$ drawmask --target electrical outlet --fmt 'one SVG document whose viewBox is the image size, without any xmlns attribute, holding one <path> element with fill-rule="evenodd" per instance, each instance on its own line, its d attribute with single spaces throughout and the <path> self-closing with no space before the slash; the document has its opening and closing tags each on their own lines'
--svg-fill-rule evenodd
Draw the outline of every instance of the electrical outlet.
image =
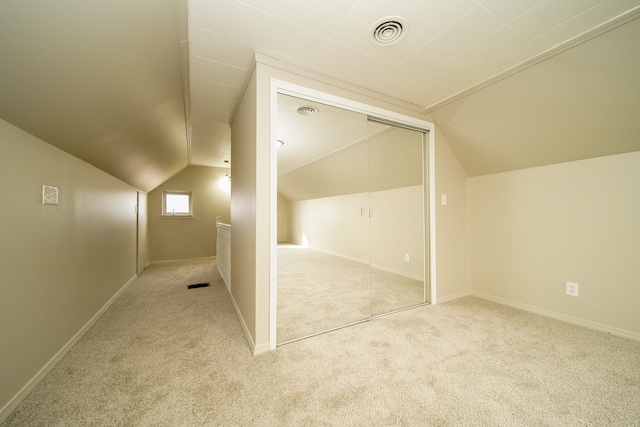
<svg viewBox="0 0 640 427">
<path fill-rule="evenodd" d="M 577 297 L 579 296 L 579 284 L 574 282 L 571 282 L 567 281 L 566 284 L 566 295 Z"/>
<path fill-rule="evenodd" d="M 405 262 L 410 262 L 410 258 L 409 254 L 405 254 L 404 259 Z"/>
</svg>

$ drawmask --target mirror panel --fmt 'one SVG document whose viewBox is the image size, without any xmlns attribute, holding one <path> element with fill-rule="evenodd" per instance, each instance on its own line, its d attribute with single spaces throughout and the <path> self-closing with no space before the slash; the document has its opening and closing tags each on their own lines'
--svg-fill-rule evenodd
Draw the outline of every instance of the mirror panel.
<svg viewBox="0 0 640 427">
<path fill-rule="evenodd" d="M 279 230 L 278 265 L 277 339 L 279 344 L 361 321 L 370 317 L 368 202 L 368 161 L 366 139 L 367 119 L 365 115 L 285 95 L 278 94 L 278 138 L 285 142 L 278 149 L 278 216 L 287 215 L 286 238 Z M 316 108 L 315 115 L 301 115 L 296 112 L 301 106 Z"/>
<path fill-rule="evenodd" d="M 425 303 L 424 279 L 425 272 L 423 196 L 424 192 L 423 181 L 424 133 L 389 125 L 380 130 L 380 123 L 370 122 L 369 138 L 370 194 L 370 205 L 373 213 L 370 219 L 371 289 L 371 312 L 374 316 Z"/>
<path fill-rule="evenodd" d="M 424 303 L 425 254 L 424 249 L 423 180 L 424 136 L 422 132 L 368 120 L 366 115 L 286 95 L 278 94 L 278 139 L 285 143 L 278 148 L 278 242 L 277 343 L 281 344 L 361 321 L 374 316 Z M 315 110 L 315 114 L 307 115 L 297 113 L 300 107 Z"/>
</svg>

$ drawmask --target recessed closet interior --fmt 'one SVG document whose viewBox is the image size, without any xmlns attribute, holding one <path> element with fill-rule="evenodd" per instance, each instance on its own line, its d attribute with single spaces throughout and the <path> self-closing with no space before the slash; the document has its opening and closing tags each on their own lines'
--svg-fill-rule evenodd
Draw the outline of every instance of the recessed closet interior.
<svg viewBox="0 0 640 427">
<path fill-rule="evenodd" d="M 428 302 L 428 249 L 427 187 L 427 129 L 414 128 L 344 108 L 279 93 L 277 105 L 277 216 L 278 243 L 277 256 L 277 344 L 285 343 Z"/>
</svg>

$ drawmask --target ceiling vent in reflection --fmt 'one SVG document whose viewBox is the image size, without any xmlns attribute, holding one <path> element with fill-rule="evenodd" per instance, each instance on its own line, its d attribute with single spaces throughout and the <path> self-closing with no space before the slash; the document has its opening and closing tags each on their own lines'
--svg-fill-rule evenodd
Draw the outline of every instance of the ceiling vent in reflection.
<svg viewBox="0 0 640 427">
<path fill-rule="evenodd" d="M 312 106 L 302 106 L 298 108 L 297 111 L 300 115 L 315 115 L 318 111 L 318 109 Z"/>
<path fill-rule="evenodd" d="M 371 43 L 379 47 L 388 47 L 393 46 L 401 42 L 406 36 L 408 32 L 408 22 L 403 18 L 395 16 L 391 17 L 386 17 L 379 20 L 371 27 L 372 38 Z"/>
</svg>

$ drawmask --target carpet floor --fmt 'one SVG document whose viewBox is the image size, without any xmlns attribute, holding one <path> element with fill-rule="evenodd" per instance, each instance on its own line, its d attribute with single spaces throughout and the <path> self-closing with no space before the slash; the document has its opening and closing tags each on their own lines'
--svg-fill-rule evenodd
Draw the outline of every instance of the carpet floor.
<svg viewBox="0 0 640 427">
<path fill-rule="evenodd" d="M 211 259 L 151 265 L 123 294 L 1 425 L 5 426 L 274 426 L 578 426 L 640 426 L 640 342 L 590 330 L 472 297 L 436 305 L 422 306 L 282 346 L 277 350 L 256 356 L 251 355 L 229 295 Z M 188 283 L 211 282 L 211 287 L 187 290 Z"/>
<path fill-rule="evenodd" d="M 391 312 L 418 305 L 425 302 L 424 282 L 394 273 L 370 267 L 368 264 L 312 249 L 290 244 L 278 245 L 277 339 L 279 344 L 315 334 Z"/>
</svg>

